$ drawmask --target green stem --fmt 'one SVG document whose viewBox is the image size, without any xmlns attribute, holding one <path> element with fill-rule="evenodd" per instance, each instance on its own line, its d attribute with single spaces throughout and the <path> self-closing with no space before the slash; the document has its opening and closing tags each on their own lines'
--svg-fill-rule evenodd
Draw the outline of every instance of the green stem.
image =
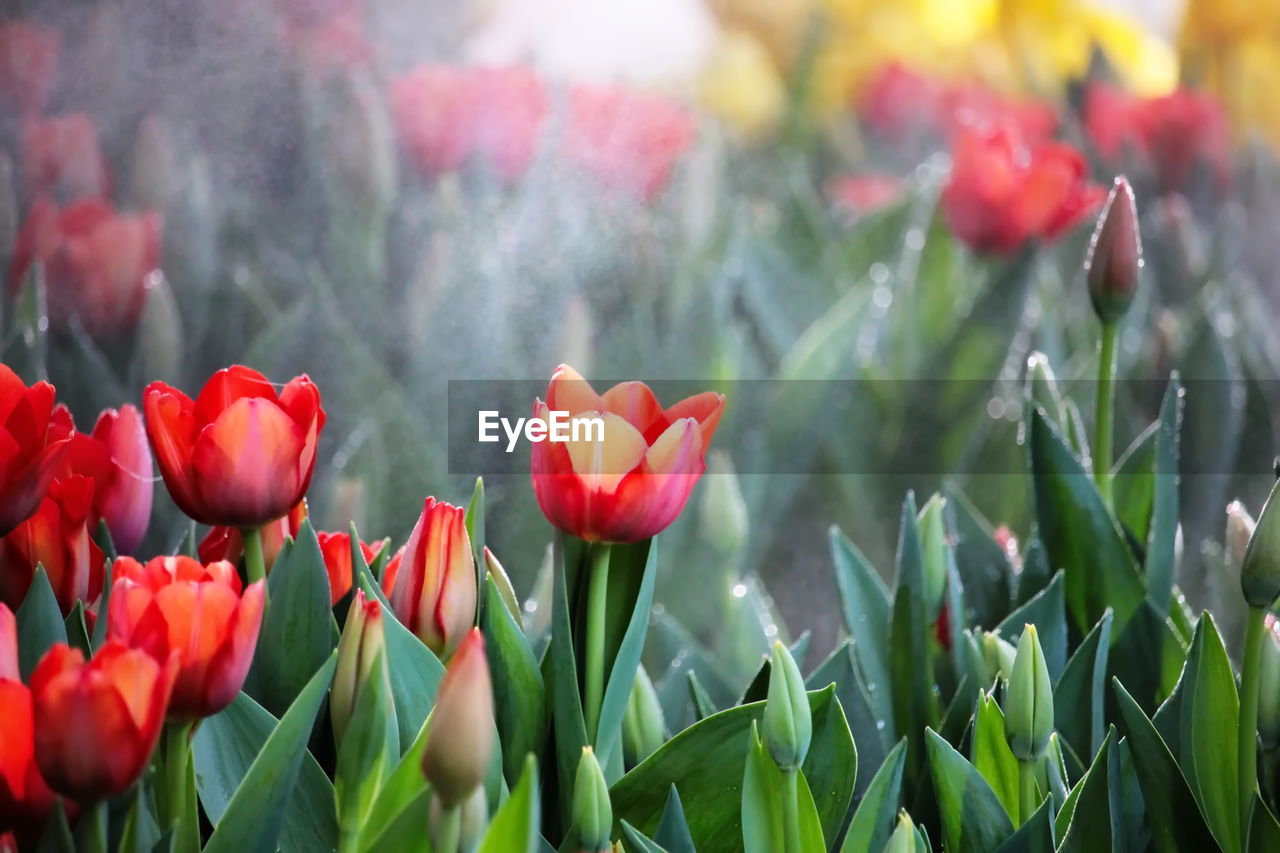
<svg viewBox="0 0 1280 853">
<path fill-rule="evenodd" d="M 1246 617 L 1246 629 L 1241 680 L 1240 713 L 1238 732 L 1238 789 L 1243 837 L 1247 837 L 1252 803 L 1252 793 L 1257 790 L 1257 721 L 1262 644 L 1265 640 L 1265 608 L 1250 607 Z"/>
<path fill-rule="evenodd" d="M 587 623 L 585 662 L 584 712 L 588 739 L 594 745 L 597 741 L 598 729 L 604 686 L 604 662 L 607 607 L 608 576 L 611 546 L 604 543 L 597 543 L 592 548 L 588 582 Z"/>
<path fill-rule="evenodd" d="M 257 527 L 241 529 L 243 544 L 245 566 L 249 584 L 266 578 L 265 564 L 261 539 L 261 530 Z"/>
<path fill-rule="evenodd" d="M 89 806 L 81 815 L 79 823 L 76 828 L 77 848 L 86 853 L 107 853 L 108 849 L 107 822 L 107 803 L 103 801 Z"/>
<path fill-rule="evenodd" d="M 194 791 L 190 783 L 191 759 L 190 740 L 193 724 L 186 722 L 170 722 L 165 725 L 162 747 L 163 769 L 162 790 L 157 792 L 157 803 L 161 828 L 173 828 L 176 845 L 175 849 L 181 853 L 198 853 L 200 847 L 196 812 L 193 799 Z"/>
<path fill-rule="evenodd" d="M 800 770 L 796 769 L 783 769 L 784 791 L 783 813 L 784 825 L 784 842 L 786 853 L 804 853 L 800 824 L 798 790 L 798 781 Z"/>
<path fill-rule="evenodd" d="M 1019 772 L 1019 801 L 1020 823 L 1027 821 L 1039 806 L 1036 777 L 1036 763 L 1032 761 L 1020 761 L 1018 762 Z"/>
<path fill-rule="evenodd" d="M 460 847 L 461 825 L 461 807 L 442 807 L 437 814 L 430 834 L 433 853 L 458 853 Z"/>
<path fill-rule="evenodd" d="M 1111 475 L 1113 436 L 1114 385 L 1116 369 L 1116 346 L 1117 326 L 1113 323 L 1104 323 L 1102 329 L 1096 398 L 1095 432 L 1093 448 L 1093 465 L 1095 481 L 1105 503 L 1110 507 L 1112 502 L 1112 480 Z"/>
</svg>

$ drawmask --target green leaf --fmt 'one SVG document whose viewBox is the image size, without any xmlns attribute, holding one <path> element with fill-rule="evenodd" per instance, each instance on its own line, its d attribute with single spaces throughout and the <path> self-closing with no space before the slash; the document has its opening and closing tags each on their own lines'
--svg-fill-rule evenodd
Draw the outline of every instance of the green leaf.
<svg viewBox="0 0 1280 853">
<path fill-rule="evenodd" d="M 1112 612 L 1108 609 L 1076 650 L 1054 686 L 1055 728 L 1078 755 L 1087 756 L 1097 752 L 1105 735 L 1105 688 L 1112 619 Z"/>
<path fill-rule="evenodd" d="M 989 784 L 1015 826 L 1021 823 L 1020 810 L 1019 765 L 1008 744 L 1006 737 L 1004 716 L 998 704 L 993 697 L 984 691 L 980 696 L 974 720 L 974 726 L 971 744 L 971 763 Z"/>
<path fill-rule="evenodd" d="M 858 549 L 836 527 L 832 527 L 829 534 L 837 581 L 842 603 L 846 626 L 853 640 L 854 659 L 872 702 L 876 717 L 891 727 L 893 723 L 893 709 L 890 691 L 888 638 L 889 634 L 890 606 L 889 594 L 878 574 Z M 884 733 L 886 741 L 894 740 L 893 730 Z"/>
<path fill-rule="evenodd" d="M 558 531 L 553 541 L 553 574 L 551 643 L 543 662 L 542 672 L 547 693 L 551 697 L 552 721 L 556 753 L 556 767 L 559 790 L 552 799 L 558 804 L 562 828 L 572 825 L 573 786 L 583 747 L 589 744 L 578 683 L 578 672 L 568 598 L 570 562 L 566 554 L 567 537 Z M 615 816 L 622 816 L 615 803 Z"/>
<path fill-rule="evenodd" d="M 942 828 L 944 848 L 952 853 L 964 853 L 994 850 L 1013 834 L 1014 828 L 1004 807 L 981 774 L 938 734 L 929 728 L 927 735 L 929 760 Z"/>
<path fill-rule="evenodd" d="M 1246 849 L 1251 853 L 1272 853 L 1280 848 L 1280 823 L 1268 807 L 1260 798 L 1256 791 L 1252 795 L 1252 809 Z"/>
<path fill-rule="evenodd" d="M 688 825 L 681 800 L 675 785 L 671 785 L 660 822 L 654 834 L 654 841 L 662 846 L 670 853 L 697 853 Z"/>
<path fill-rule="evenodd" d="M 485 562 L 484 558 L 485 538 L 485 498 L 483 477 L 477 477 L 474 485 L 473 492 L 464 516 L 464 523 L 473 551 L 473 558 L 477 571 L 477 580 L 479 585 L 483 586 L 485 575 Z"/>
<path fill-rule="evenodd" d="M 670 853 L 666 849 L 644 835 L 633 826 L 624 820 L 621 824 L 622 831 L 629 844 L 633 846 L 640 853 Z"/>
<path fill-rule="evenodd" d="M 46 651 L 55 644 L 67 642 L 66 627 L 57 601 L 44 568 L 37 565 L 30 586 L 22 603 L 15 614 L 18 644 L 19 669 L 23 680 L 27 681 Z"/>
<path fill-rule="evenodd" d="M 762 718 L 763 701 L 724 710 L 685 729 L 615 783 L 610 790 L 615 819 L 625 819 L 650 837 L 663 814 L 670 785 L 677 785 L 685 801 L 698 806 L 686 812 L 690 833 L 700 853 L 732 853 L 741 849 L 741 782 L 752 722 Z M 812 792 L 818 792 L 815 801 L 825 837 L 836 838 L 846 813 L 856 774 L 856 752 L 833 688 L 809 692 L 814 735 L 803 771 Z"/>
<path fill-rule="evenodd" d="M 617 626 L 626 625 L 621 637 L 610 638 L 606 645 L 605 667 L 608 674 L 601 705 L 595 748 L 603 761 L 608 762 L 615 750 L 621 751 L 621 726 L 637 669 L 640 664 L 652 608 L 657 571 L 657 538 L 627 546 L 613 546 L 610 558 L 607 626 L 616 633 Z"/>
<path fill-rule="evenodd" d="M 525 758 L 529 753 L 538 754 L 545 738 L 547 726 L 546 696 L 538 663 L 523 631 L 503 604 L 500 592 L 493 577 L 487 575 L 485 586 L 486 605 L 481 616 L 481 626 L 486 638 L 486 649 L 493 683 L 495 715 L 502 746 L 504 774 L 508 784 L 516 784 L 526 764 Z"/>
<path fill-rule="evenodd" d="M 1109 675 L 1118 678 L 1144 709 L 1154 709 L 1174 688 L 1182 671 L 1187 650 L 1168 616 L 1157 611 L 1153 604 L 1145 600 L 1123 631 L 1117 636 L 1113 625 L 1112 649 L 1108 658 Z"/>
<path fill-rule="evenodd" d="M 423 753 L 425 749 L 428 728 L 424 723 L 415 739 L 400 759 L 399 763 L 381 788 L 361 830 L 361 838 L 365 847 L 388 831 L 407 810 L 412 808 L 428 790 L 428 785 L 421 769 Z"/>
<path fill-rule="evenodd" d="M 256 652 L 246 690 L 269 711 L 278 716 L 286 710 L 334 650 L 336 643 L 330 606 L 330 593 L 323 556 L 309 520 L 304 520 L 292 548 L 282 552 L 275 562 L 267 581 L 268 605 L 264 614 Z"/>
<path fill-rule="evenodd" d="M 1154 848 L 1169 853 L 1184 850 L 1213 850 L 1216 845 L 1182 772 L 1154 727 L 1137 703 L 1118 680 L 1112 679 L 1119 713 L 1144 797 Z"/>
<path fill-rule="evenodd" d="M 690 698 L 693 704 L 696 720 L 704 719 L 716 713 L 717 709 L 697 678 L 696 672 L 691 670 L 687 674 L 687 682 Z"/>
<path fill-rule="evenodd" d="M 841 853 L 857 853 L 880 850 L 888 840 L 892 832 L 900 801 L 906 754 L 906 739 L 900 741 L 889 753 L 873 777 L 853 816 L 841 848 Z"/>
<path fill-rule="evenodd" d="M 960 627 L 975 625 L 990 629 L 1007 615 L 1012 605 L 1011 581 L 1014 575 L 1012 566 L 1005 551 L 995 540 L 991 525 L 978 511 L 960 489 L 949 485 L 946 489 L 948 514 L 954 546 L 956 568 L 963 584 L 965 601 L 970 615 L 964 620 L 952 620 Z"/>
<path fill-rule="evenodd" d="M 282 834 L 289 805 L 303 798 L 295 795 L 301 768 L 308 753 L 307 746 L 317 713 L 326 696 L 336 662 L 336 654 L 331 654 L 328 661 L 319 668 L 263 744 L 217 821 L 213 832 L 204 849 L 206 853 L 249 853 L 253 851 L 273 852 Z M 312 802 L 304 804 L 311 810 L 333 807 L 331 796 L 324 805 Z M 215 763 L 224 759 L 215 749 L 212 755 Z M 207 771 L 201 768 L 197 775 L 198 780 Z M 323 849 L 306 847 L 294 848 L 289 849 Z"/>
<path fill-rule="evenodd" d="M 1007 616 L 996 628 L 1006 641 L 1016 644 L 1026 624 L 1035 625 L 1051 679 L 1058 679 L 1066 666 L 1068 642 L 1065 603 L 1065 572 L 1058 571 L 1047 586 Z"/>
<path fill-rule="evenodd" d="M 339 746 L 334 779 L 334 786 L 340 826 L 354 837 L 366 821 L 382 786 L 400 757 L 398 728 L 395 719 L 384 650 L 378 654 L 366 680 L 360 688 L 354 709 Z"/>
<path fill-rule="evenodd" d="M 1054 800 L 1047 797 L 1029 819 L 1025 822 L 997 849 L 996 853 L 1055 853 L 1054 823 Z"/>
<path fill-rule="evenodd" d="M 1113 467 L 1113 503 L 1117 519 L 1136 541 L 1146 543 L 1150 537 L 1156 489 L 1155 470 L 1156 438 L 1161 424 L 1157 422 L 1152 424 L 1138 436 Z"/>
<path fill-rule="evenodd" d="M 432 853 L 430 843 L 425 828 L 424 816 L 430 814 L 431 793 L 429 789 L 424 788 L 415 798 L 393 817 L 388 825 L 364 849 L 370 853 Z"/>
<path fill-rule="evenodd" d="M 932 633 L 927 606 L 922 547 L 916 521 L 917 515 L 913 496 L 908 494 L 902 510 L 897 562 L 898 569 L 889 639 L 891 681 L 890 685 L 895 731 L 903 732 L 908 739 L 907 773 L 909 781 L 914 781 L 914 774 L 921 771 L 924 747 L 924 729 L 938 725 L 940 714 L 934 680 L 929 639 Z"/>
<path fill-rule="evenodd" d="M 491 822 L 477 853 L 535 853 L 539 850 L 540 804 L 537 776 L 537 762 L 532 754 L 525 757 L 524 768 L 510 797 L 498 810 Z"/>
<path fill-rule="evenodd" d="M 96 619 L 91 638 L 92 648 L 96 650 L 106 643 L 110 609 L 110 597 L 113 584 L 113 560 L 109 559 L 105 565 L 103 586 L 97 612 L 102 618 Z M 105 529 L 105 522 L 100 524 L 100 529 Z M 105 535 L 109 538 L 109 533 Z"/>
<path fill-rule="evenodd" d="M 1122 630 L 1145 597 L 1145 588 L 1133 558 L 1115 520 L 1103 502 L 1094 483 L 1039 409 L 1032 409 L 1029 418 L 1029 454 L 1035 492 L 1037 527 L 1052 568 L 1064 570 L 1066 606 L 1077 628 L 1083 635 L 1099 620 L 1107 606 L 1113 607 L 1117 630 Z"/>
<path fill-rule="evenodd" d="M 68 644 L 73 648 L 79 649 L 87 658 L 91 657 L 93 652 L 90 642 L 84 614 L 84 601 L 77 600 L 71 612 L 67 617 L 64 623 Z"/>
<path fill-rule="evenodd" d="M 1112 849 L 1113 843 L 1109 785 L 1109 756 L 1114 747 L 1113 737 L 1108 733 L 1088 772 L 1077 786 L 1068 824 L 1064 834 L 1061 849 L 1062 853 L 1092 853 L 1096 851 Z"/>
<path fill-rule="evenodd" d="M 1161 407 L 1155 442 L 1153 510 L 1144 568 L 1148 597 L 1162 613 L 1167 610 L 1171 599 L 1176 556 L 1175 552 L 1179 515 L 1179 480 L 1178 476 L 1179 438 L 1183 409 L 1184 393 L 1176 374 L 1171 379 Z"/>
<path fill-rule="evenodd" d="M 753 722 L 743 781 L 742 810 L 742 835 L 745 853 L 776 853 L 783 850 L 818 851 L 826 849 L 821 824 L 809 787 L 802 772 L 795 772 L 791 780 L 796 786 L 794 796 L 799 818 L 799 838 L 788 839 L 785 828 L 784 804 L 792 795 L 787 788 L 787 777 L 770 756 Z"/>
<path fill-rule="evenodd" d="M 806 689 L 815 690 L 836 684 L 836 695 L 847 717 L 847 722 L 858 749 L 859 766 L 855 791 L 855 797 L 865 790 L 873 775 L 883 762 L 890 751 L 884 733 L 889 724 L 884 719 L 876 717 L 872 702 L 855 665 L 852 644 L 847 638 L 806 680 Z"/>
<path fill-rule="evenodd" d="M 1236 727 L 1231 723 L 1239 719 L 1239 703 L 1233 670 L 1211 615 L 1206 612 L 1200 619 L 1187 657 L 1184 676 L 1180 763 L 1210 829 L 1221 847 L 1229 853 L 1240 850 L 1242 846 L 1238 781 L 1238 745 Z"/>
</svg>

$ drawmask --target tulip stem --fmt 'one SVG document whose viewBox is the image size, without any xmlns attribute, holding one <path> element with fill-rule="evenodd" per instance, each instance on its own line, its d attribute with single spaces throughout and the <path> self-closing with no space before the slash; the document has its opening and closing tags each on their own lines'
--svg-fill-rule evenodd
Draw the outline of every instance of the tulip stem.
<svg viewBox="0 0 1280 853">
<path fill-rule="evenodd" d="M 76 829 L 76 849 L 81 850 L 85 853 L 108 853 L 108 837 L 107 828 L 108 806 L 105 800 L 88 806 L 82 814 Z"/>
<path fill-rule="evenodd" d="M 1241 683 L 1238 736 L 1238 795 L 1240 805 L 1243 837 L 1247 837 L 1252 806 L 1252 795 L 1257 789 L 1257 723 L 1262 645 L 1266 638 L 1265 626 L 1266 608 L 1250 606 L 1246 618 L 1246 626 Z"/>
<path fill-rule="evenodd" d="M 200 846 L 198 819 L 195 809 L 194 792 L 191 776 L 191 753 L 190 740 L 193 724 L 177 721 L 166 723 L 162 743 L 163 773 L 162 783 L 164 787 L 157 797 L 161 827 L 173 829 L 177 853 L 198 853 Z"/>
<path fill-rule="evenodd" d="M 1025 823 L 1035 812 L 1038 807 L 1037 785 L 1035 775 L 1035 762 L 1018 760 L 1019 774 L 1019 808 L 1021 823 Z"/>
<path fill-rule="evenodd" d="M 261 538 L 261 529 L 257 527 L 247 527 L 242 529 L 242 533 L 245 567 L 249 584 L 265 579 L 266 573 Z"/>
<path fill-rule="evenodd" d="M 1112 504 L 1112 479 L 1111 474 L 1113 437 L 1114 383 L 1116 371 L 1116 346 L 1117 324 L 1104 322 L 1102 326 L 1096 404 L 1095 429 L 1093 452 L 1093 462 L 1094 478 L 1104 502 L 1109 508 Z"/>
<path fill-rule="evenodd" d="M 457 806 L 443 808 L 437 813 L 431 834 L 433 853 L 457 853 L 460 847 L 461 835 L 461 808 Z"/>
<path fill-rule="evenodd" d="M 787 853 L 804 853 L 803 841 L 801 835 L 798 795 L 798 779 L 800 772 L 799 768 L 782 769 L 784 785 L 783 798 L 784 847 Z"/>
<path fill-rule="evenodd" d="M 605 543 L 597 543 L 592 546 L 588 581 L 587 624 L 585 662 L 585 706 L 584 711 L 588 740 L 593 744 L 597 743 L 599 722 L 604 686 L 604 654 L 607 608 L 608 577 L 611 546 Z"/>
</svg>

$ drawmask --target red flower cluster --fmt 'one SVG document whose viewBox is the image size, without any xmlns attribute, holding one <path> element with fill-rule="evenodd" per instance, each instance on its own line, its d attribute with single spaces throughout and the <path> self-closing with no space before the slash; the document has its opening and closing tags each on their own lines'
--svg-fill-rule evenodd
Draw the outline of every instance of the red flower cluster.
<svg viewBox="0 0 1280 853">
<path fill-rule="evenodd" d="M 58 65 L 60 38 L 56 32 L 26 21 L 15 20 L 0 23 L 0 101 L 23 113 L 37 113 L 43 109 L 51 93 Z"/>
<path fill-rule="evenodd" d="M 1132 95 L 1101 83 L 1092 83 L 1087 91 L 1084 110 L 1085 127 L 1091 141 L 1101 156 L 1110 162 L 1121 163 L 1127 155 L 1137 155 L 1150 169 L 1166 192 L 1186 189 L 1199 169 L 1207 170 L 1220 189 L 1229 183 L 1231 170 L 1229 129 L 1222 105 L 1210 95 L 1182 89 L 1161 97 L 1145 98 Z"/>
<path fill-rule="evenodd" d="M 1094 211 L 1106 195 L 1102 189 L 1089 182 L 1087 164 L 1078 150 L 1064 143 L 1029 140 L 1007 125 L 984 128 L 966 126 L 957 133 L 953 147 L 951 175 L 942 193 L 942 210 L 955 236 L 980 252 L 1010 253 L 1034 239 L 1053 240 Z"/>
<path fill-rule="evenodd" d="M 25 184 L 29 193 L 36 195 L 50 193 L 66 198 L 107 197 L 110 192 L 110 182 L 106 164 L 100 148 L 96 124 L 86 113 L 78 112 L 47 118 L 33 117 L 24 121 L 22 128 L 22 164 Z"/>
</svg>

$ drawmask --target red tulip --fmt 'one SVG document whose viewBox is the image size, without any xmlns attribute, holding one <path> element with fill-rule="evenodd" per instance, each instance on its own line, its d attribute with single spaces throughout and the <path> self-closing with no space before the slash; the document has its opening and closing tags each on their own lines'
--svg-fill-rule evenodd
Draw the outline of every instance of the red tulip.
<svg viewBox="0 0 1280 853">
<path fill-rule="evenodd" d="M 1053 240 L 1094 210 L 1105 196 L 1101 188 L 1087 182 L 1087 167 L 1083 157 L 1075 148 L 1056 142 L 1029 143 L 1008 125 L 986 129 L 964 128 L 958 133 L 954 145 L 951 176 L 942 194 L 943 213 L 956 237 L 981 252 L 1011 253 L 1033 239 Z"/>
<path fill-rule="evenodd" d="M 684 106 L 670 99 L 614 88 L 579 85 L 570 90 L 568 115 L 564 135 L 566 160 L 588 173 L 599 185 L 623 192 L 646 202 L 652 201 L 668 183 L 676 161 L 693 143 L 696 133 L 694 116 Z"/>
<path fill-rule="evenodd" d="M 44 264 L 50 320 L 56 328 L 65 329 L 74 316 L 92 336 L 113 335 L 134 328 L 144 306 L 148 282 L 159 267 L 162 221 L 157 213 L 121 215 L 115 212 L 107 202 L 87 197 L 60 210 L 48 197 L 41 197 L 34 204 L 16 242 L 9 269 L 10 287 L 18 293 L 30 266 L 38 260 Z"/>
<path fill-rule="evenodd" d="M 288 515 L 267 523 L 260 528 L 260 534 L 265 570 L 269 573 L 283 545 L 286 538 L 296 538 L 302 522 L 309 514 L 305 499 L 294 506 Z M 201 562 L 207 563 L 224 560 L 237 564 L 243 555 L 243 537 L 239 527 L 217 526 L 210 529 L 198 545 L 197 552 Z"/>
<path fill-rule="evenodd" d="M 110 409 L 101 412 L 92 434 L 76 433 L 71 415 L 64 405 L 55 406 L 53 418 L 55 435 L 69 440 L 57 477 L 81 475 L 94 480 L 93 511 L 90 527 L 95 528 L 97 519 L 106 521 L 114 545 L 121 554 L 131 552 L 140 544 L 148 525 L 152 506 L 154 469 L 141 415 L 135 406 L 125 405 L 120 410 Z"/>
<path fill-rule="evenodd" d="M 180 663 L 169 706 L 169 716 L 176 719 L 199 719 L 216 713 L 231 703 L 243 685 L 253 657 L 263 613 L 265 586 L 261 580 L 243 590 L 235 567 L 225 560 L 204 565 L 189 557 L 157 557 L 144 564 L 124 556 L 115 562 L 107 633 L 129 647 L 143 649 L 158 661 L 166 661 L 173 652 Z"/>
<path fill-rule="evenodd" d="M 1221 189 L 1230 181 L 1231 155 L 1228 123 L 1222 105 L 1210 95 L 1181 89 L 1160 97 L 1142 99 L 1101 83 L 1092 83 L 1087 91 L 1084 113 L 1085 130 L 1101 156 L 1110 162 L 1121 163 L 1125 154 L 1136 154 L 1147 162 L 1165 191 L 1185 190 L 1199 168 L 1206 168 Z"/>
<path fill-rule="evenodd" d="M 153 382 L 144 393 L 147 432 L 166 486 L 178 507 L 197 522 L 246 528 L 260 526 L 285 515 L 302 500 L 313 474 L 317 441 L 325 420 L 318 389 L 305 375 L 292 379 L 280 392 L 258 372 L 238 364 L 213 374 L 195 401 L 163 382 Z"/>
<path fill-rule="evenodd" d="M 396 616 L 442 659 L 447 659 L 475 620 L 477 601 L 477 575 L 469 537 L 465 526 L 464 509 L 427 497 L 423 511 L 412 532 L 397 570 L 384 579 L 384 588 Z"/>
<path fill-rule="evenodd" d="M 527 67 L 496 68 L 423 65 L 391 82 L 390 103 L 399 138 L 416 166 L 428 175 L 456 171 L 473 157 L 508 182 L 522 176 L 532 160 L 547 111 L 547 96 L 543 82 Z"/>
<path fill-rule="evenodd" d="M 43 566 L 63 614 L 69 614 L 77 601 L 95 602 L 102 590 L 105 556 L 92 537 L 94 483 L 90 477 L 72 476 L 54 482 L 34 515 L 0 540 L 0 600 L 17 609 L 25 597 L 38 564 Z"/>
<path fill-rule="evenodd" d="M 60 643 L 50 649 L 33 672 L 30 686 L 34 701 L 35 733 L 35 756 L 39 770 L 52 789 L 82 803 L 91 803 L 122 793 L 143 773 L 159 735 L 178 666 L 177 655 L 161 664 L 144 651 L 131 649 L 115 640 L 109 641 L 86 664 L 82 652 Z"/>
<path fill-rule="evenodd" d="M 600 395 L 572 368 L 562 364 L 553 375 L 547 391 L 547 402 L 535 401 L 534 415 L 547 421 L 549 412 L 568 412 L 571 417 L 598 417 L 604 420 L 603 443 L 590 440 L 561 442 L 544 441 L 533 444 L 531 469 L 534 494 L 544 514 L 553 525 L 584 540 L 623 543 L 641 541 L 662 531 L 680 514 L 694 486 L 706 467 L 705 454 L 724 409 L 724 395 L 712 392 L 699 393 L 664 410 L 648 386 L 640 382 L 621 383 Z"/>
<path fill-rule="evenodd" d="M 843 176 L 832 180 L 827 187 L 827 196 L 840 208 L 856 215 L 862 216 L 887 207 L 897 202 L 903 196 L 902 181 L 888 176 L 873 174 Z"/>
<path fill-rule="evenodd" d="M 398 575 L 399 569 L 405 553 L 405 546 L 402 545 L 387 561 L 383 569 L 382 584 L 385 592 L 389 595 L 390 591 L 394 589 Z"/>
<path fill-rule="evenodd" d="M 0 601 L 0 679 L 20 680 L 19 660 L 18 655 L 16 619 L 12 610 Z"/>
<path fill-rule="evenodd" d="M 27 21 L 11 20 L 0 25 L 0 99 L 24 113 L 38 113 L 45 105 L 52 90 L 58 63 L 60 40 L 57 32 Z"/>
<path fill-rule="evenodd" d="M 0 679 L 0 833 L 13 832 L 22 849 L 34 844 L 54 805 L 55 796 L 45 782 L 35 762 L 34 747 L 34 713 L 31 690 L 15 677 Z"/>
<path fill-rule="evenodd" d="M 317 536 L 324 559 L 331 593 L 331 605 L 335 605 L 353 587 L 353 570 L 351 546 L 351 539 L 349 533 L 318 532 Z M 359 546 L 366 563 L 372 564 L 377 556 L 377 550 L 365 543 L 360 541 Z"/>
<path fill-rule="evenodd" d="M 55 395 L 54 387 L 45 382 L 37 382 L 29 387 L 6 365 L 0 364 L 0 535 L 7 534 L 34 513 L 48 489 L 65 450 L 65 441 L 61 441 L 49 431 Z"/>
<path fill-rule="evenodd" d="M 34 195 L 53 193 L 67 199 L 86 197 L 107 198 L 111 192 L 107 167 L 100 148 L 97 129 L 92 119 L 86 113 L 70 113 L 65 115 L 46 118 L 28 118 L 22 124 L 22 163 L 24 179 L 28 192 Z"/>
</svg>

